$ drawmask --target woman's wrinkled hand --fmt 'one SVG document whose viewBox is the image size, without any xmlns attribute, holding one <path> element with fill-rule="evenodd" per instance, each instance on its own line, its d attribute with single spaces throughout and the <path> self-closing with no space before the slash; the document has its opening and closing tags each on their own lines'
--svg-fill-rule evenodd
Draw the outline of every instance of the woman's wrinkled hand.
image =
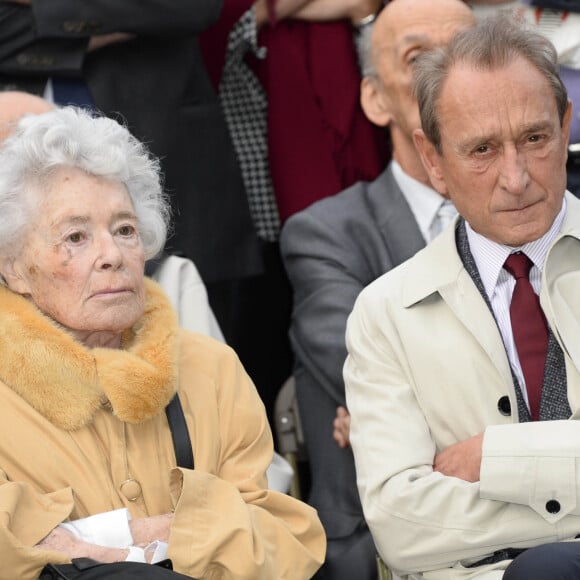
<svg viewBox="0 0 580 580">
<path fill-rule="evenodd" d="M 54 552 L 62 553 L 70 559 L 83 557 L 90 558 L 99 562 L 108 563 L 124 561 L 128 555 L 128 549 L 113 548 L 109 548 L 88 543 L 78 538 L 68 530 L 60 527 L 56 527 L 41 541 L 35 546 L 41 549 Z"/>
<path fill-rule="evenodd" d="M 133 540 L 135 546 L 144 548 L 156 540 L 168 542 L 172 521 L 173 523 L 173 514 L 169 513 L 150 517 L 130 520 L 129 524 Z"/>
</svg>

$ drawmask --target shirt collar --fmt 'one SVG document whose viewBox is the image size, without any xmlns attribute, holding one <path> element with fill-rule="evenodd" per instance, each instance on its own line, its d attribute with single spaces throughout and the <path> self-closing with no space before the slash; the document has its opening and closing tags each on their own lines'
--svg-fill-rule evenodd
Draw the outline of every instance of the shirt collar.
<svg viewBox="0 0 580 580">
<path fill-rule="evenodd" d="M 465 224 L 470 248 L 487 295 L 491 297 L 496 287 L 499 275 L 509 254 L 520 251 L 527 255 L 541 273 L 550 246 L 560 229 L 566 212 L 566 201 L 564 197 L 562 207 L 549 230 L 539 239 L 528 243 L 520 247 L 512 247 L 494 242 L 473 230 L 466 220 Z"/>
<path fill-rule="evenodd" d="M 394 159 L 391 163 L 393 176 L 409 206 L 416 220 L 420 230 L 426 242 L 430 242 L 430 227 L 444 198 L 432 188 L 416 180 L 404 172 L 400 165 Z"/>
</svg>

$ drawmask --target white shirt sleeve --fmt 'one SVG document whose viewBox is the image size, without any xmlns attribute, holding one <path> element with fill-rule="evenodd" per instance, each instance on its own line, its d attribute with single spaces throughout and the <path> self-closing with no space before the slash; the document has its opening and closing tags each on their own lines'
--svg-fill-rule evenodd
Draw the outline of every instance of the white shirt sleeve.
<svg viewBox="0 0 580 580">
<path fill-rule="evenodd" d="M 62 523 L 59 525 L 72 533 L 77 537 L 89 543 L 107 547 L 118 548 L 126 548 L 133 545 L 133 540 L 129 525 L 130 514 L 126 508 L 116 510 L 102 513 L 69 522 Z"/>
</svg>

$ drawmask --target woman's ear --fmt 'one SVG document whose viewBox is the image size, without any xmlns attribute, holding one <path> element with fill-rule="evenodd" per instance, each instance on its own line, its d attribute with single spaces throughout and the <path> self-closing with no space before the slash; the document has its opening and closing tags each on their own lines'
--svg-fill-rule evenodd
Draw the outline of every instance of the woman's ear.
<svg viewBox="0 0 580 580">
<path fill-rule="evenodd" d="M 435 147 L 428 139 L 422 129 L 415 129 L 413 133 L 413 140 L 417 151 L 434 189 L 442 195 L 447 197 L 448 193 L 447 185 L 444 179 L 440 164 L 440 156 Z"/>
<path fill-rule="evenodd" d="M 387 127 L 392 120 L 392 116 L 390 112 L 386 96 L 380 85 L 381 80 L 375 77 L 367 76 L 362 79 L 361 84 L 361 89 L 360 98 L 361 106 L 367 118 L 374 124 L 378 126 Z"/>
<path fill-rule="evenodd" d="M 17 293 L 23 295 L 30 295 L 30 289 L 26 280 L 19 272 L 15 259 L 11 257 L 0 256 L 0 273 L 4 279 L 8 288 Z"/>
</svg>

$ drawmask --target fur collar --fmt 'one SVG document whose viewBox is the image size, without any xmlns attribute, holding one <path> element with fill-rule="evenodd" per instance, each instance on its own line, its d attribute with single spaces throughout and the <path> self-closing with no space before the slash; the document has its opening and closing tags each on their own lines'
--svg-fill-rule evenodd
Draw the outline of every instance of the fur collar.
<svg viewBox="0 0 580 580">
<path fill-rule="evenodd" d="M 178 325 L 176 314 L 159 286 L 150 280 L 145 279 L 147 298 L 145 312 L 139 321 L 122 336 L 122 349 L 86 348 L 36 308 L 31 302 L 4 287 L 0 286 L 0 352 L 2 356 L 0 367 L 0 379 L 54 425 L 66 430 L 74 430 L 89 424 L 97 410 L 107 405 L 122 422 L 138 423 L 149 419 L 164 409 L 176 391 L 177 385 Z"/>
</svg>

